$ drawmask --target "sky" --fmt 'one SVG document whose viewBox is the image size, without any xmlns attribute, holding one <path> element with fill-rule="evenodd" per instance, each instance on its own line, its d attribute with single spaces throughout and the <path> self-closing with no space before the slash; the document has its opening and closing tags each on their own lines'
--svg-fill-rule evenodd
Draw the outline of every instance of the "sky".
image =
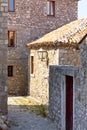
<svg viewBox="0 0 87 130">
<path fill-rule="evenodd" d="M 87 0 L 80 0 L 78 3 L 78 18 L 87 17 Z"/>
</svg>

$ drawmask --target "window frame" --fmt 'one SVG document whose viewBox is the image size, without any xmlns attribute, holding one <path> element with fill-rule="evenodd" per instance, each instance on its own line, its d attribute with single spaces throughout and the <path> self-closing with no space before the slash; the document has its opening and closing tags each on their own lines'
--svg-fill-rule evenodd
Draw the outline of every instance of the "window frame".
<svg viewBox="0 0 87 130">
<path fill-rule="evenodd" d="M 30 57 L 30 72 L 31 76 L 34 76 L 34 54 L 31 54 Z"/>
<path fill-rule="evenodd" d="M 8 47 L 15 47 L 16 46 L 16 42 L 15 44 L 16 40 L 16 32 L 13 30 L 8 30 Z M 11 45 L 10 40 L 10 32 L 11 32 L 15 33 L 13 34 L 14 36 L 14 41 L 13 45 Z"/>
<path fill-rule="evenodd" d="M 8 77 L 13 77 L 13 65 L 8 65 L 8 69 L 7 67 L 8 73 Z"/>
<path fill-rule="evenodd" d="M 55 0 L 47 0 L 47 16 L 55 16 Z"/>
<path fill-rule="evenodd" d="M 8 0 L 8 12 L 15 12 L 15 0 L 13 0 L 13 10 L 10 9 L 10 1 L 12 0 Z"/>
</svg>

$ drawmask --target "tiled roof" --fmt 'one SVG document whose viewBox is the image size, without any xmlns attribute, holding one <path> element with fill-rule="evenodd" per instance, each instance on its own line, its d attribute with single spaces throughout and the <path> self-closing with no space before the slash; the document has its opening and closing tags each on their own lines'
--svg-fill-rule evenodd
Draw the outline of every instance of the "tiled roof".
<svg viewBox="0 0 87 130">
<path fill-rule="evenodd" d="M 36 48 L 45 46 L 49 47 L 48 46 L 56 47 L 61 46 L 75 46 L 79 44 L 82 39 L 86 36 L 87 32 L 87 18 L 82 18 L 84 19 L 81 19 L 74 21 L 59 28 L 45 35 L 41 38 L 37 40 L 27 44 L 28 47 L 31 48 Z"/>
</svg>

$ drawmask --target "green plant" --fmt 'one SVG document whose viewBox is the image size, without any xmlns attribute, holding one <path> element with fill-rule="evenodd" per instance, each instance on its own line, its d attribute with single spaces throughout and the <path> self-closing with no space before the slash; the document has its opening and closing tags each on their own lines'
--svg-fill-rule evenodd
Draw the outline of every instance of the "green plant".
<svg viewBox="0 0 87 130">
<path fill-rule="evenodd" d="M 42 116 L 43 117 L 47 117 L 47 106 L 46 106 L 42 104 L 41 105 L 37 105 L 32 107 L 31 110 L 33 112 L 38 115 Z"/>
<path fill-rule="evenodd" d="M 10 120 L 8 124 L 9 129 L 11 126 L 18 126 L 18 123 Z"/>
</svg>

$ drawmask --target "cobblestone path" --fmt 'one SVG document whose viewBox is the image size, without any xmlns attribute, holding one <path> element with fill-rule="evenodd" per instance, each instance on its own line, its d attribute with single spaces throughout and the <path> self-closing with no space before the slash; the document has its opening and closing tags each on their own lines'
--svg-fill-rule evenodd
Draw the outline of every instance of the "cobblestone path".
<svg viewBox="0 0 87 130">
<path fill-rule="evenodd" d="M 46 118 L 40 117 L 42 116 L 37 116 L 36 114 L 30 113 L 27 111 L 22 111 L 20 110 L 20 106 L 19 106 L 15 104 L 14 106 L 14 100 L 12 98 L 12 96 L 9 100 L 8 98 L 8 110 L 9 122 L 10 126 L 8 130 L 57 130 L 56 127 L 56 126 L 53 122 Z M 10 102 L 11 99 L 11 104 Z M 13 101 L 13 105 L 12 104 Z"/>
</svg>

